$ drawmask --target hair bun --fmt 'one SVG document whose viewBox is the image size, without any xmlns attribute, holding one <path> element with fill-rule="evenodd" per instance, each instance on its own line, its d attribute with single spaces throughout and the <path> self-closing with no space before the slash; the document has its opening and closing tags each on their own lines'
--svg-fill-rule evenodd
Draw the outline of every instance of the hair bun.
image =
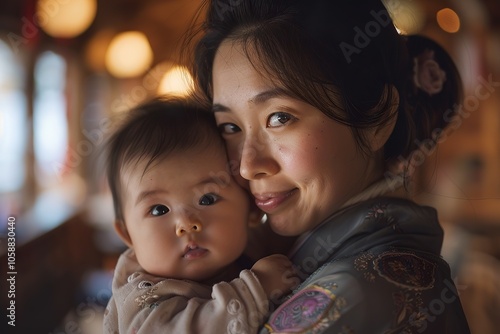
<svg viewBox="0 0 500 334">
<path fill-rule="evenodd" d="M 408 58 L 403 87 L 400 87 L 400 109 L 398 124 L 393 134 L 389 140 L 392 151 L 386 152 L 386 157 L 391 158 L 398 157 L 395 153 L 399 151 L 402 156 L 406 157 L 413 151 L 419 148 L 419 143 L 432 141 L 435 145 L 437 141 L 436 133 L 441 133 L 451 122 L 462 99 L 463 92 L 461 80 L 458 70 L 448 53 L 437 43 L 431 39 L 420 35 L 406 36 L 406 41 L 408 53 Z M 405 146 L 397 148 L 397 139 L 408 137 L 407 133 L 411 133 Z"/>
</svg>

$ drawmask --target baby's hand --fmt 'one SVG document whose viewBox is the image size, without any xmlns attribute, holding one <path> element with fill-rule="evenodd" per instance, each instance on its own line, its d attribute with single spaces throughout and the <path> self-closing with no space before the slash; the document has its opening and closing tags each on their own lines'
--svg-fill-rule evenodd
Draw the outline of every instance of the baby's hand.
<svg viewBox="0 0 500 334">
<path fill-rule="evenodd" d="M 294 270 L 291 262 L 286 256 L 279 254 L 275 254 L 263 258 L 259 260 L 253 265 L 252 270 L 259 280 L 265 292 L 269 299 L 273 300 L 278 298 L 289 292 L 301 282 Z"/>
</svg>

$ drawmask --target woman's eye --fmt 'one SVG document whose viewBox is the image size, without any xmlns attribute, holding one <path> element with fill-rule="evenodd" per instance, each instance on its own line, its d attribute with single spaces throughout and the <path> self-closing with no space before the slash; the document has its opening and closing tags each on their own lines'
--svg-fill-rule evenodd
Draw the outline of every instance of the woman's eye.
<svg viewBox="0 0 500 334">
<path fill-rule="evenodd" d="M 287 113 L 282 112 L 278 112 L 271 114 L 268 119 L 267 126 L 268 127 L 277 127 L 282 126 L 289 122 L 289 121 L 294 119 L 295 118 L 291 115 Z"/>
<path fill-rule="evenodd" d="M 218 201 L 219 197 L 217 195 L 213 194 L 206 194 L 202 196 L 199 201 L 199 205 L 201 205 L 206 206 L 211 205 Z"/>
<path fill-rule="evenodd" d="M 169 212 L 170 210 L 164 205 L 155 205 L 151 207 L 150 214 L 153 216 L 161 216 Z"/>
<path fill-rule="evenodd" d="M 220 123 L 218 127 L 221 133 L 224 134 L 230 134 L 235 133 L 241 131 L 241 129 L 236 125 L 232 123 Z"/>
</svg>

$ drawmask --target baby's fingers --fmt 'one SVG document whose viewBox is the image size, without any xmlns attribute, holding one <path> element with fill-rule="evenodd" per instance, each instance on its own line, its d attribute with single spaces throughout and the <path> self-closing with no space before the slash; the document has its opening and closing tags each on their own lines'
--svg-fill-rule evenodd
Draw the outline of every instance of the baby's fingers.
<svg viewBox="0 0 500 334">
<path fill-rule="evenodd" d="M 283 280 L 286 284 L 289 289 L 291 290 L 297 287 L 301 282 L 301 281 L 295 269 L 294 269 L 292 265 L 290 265 L 290 268 L 285 271 L 282 276 Z"/>
</svg>

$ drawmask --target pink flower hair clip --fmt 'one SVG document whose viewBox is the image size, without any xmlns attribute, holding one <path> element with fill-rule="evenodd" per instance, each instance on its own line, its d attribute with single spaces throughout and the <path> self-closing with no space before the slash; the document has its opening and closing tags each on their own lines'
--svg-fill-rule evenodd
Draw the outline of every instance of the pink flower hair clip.
<svg viewBox="0 0 500 334">
<path fill-rule="evenodd" d="M 430 50 L 425 50 L 424 52 L 414 58 L 413 79 L 415 86 L 431 96 L 441 92 L 443 84 L 446 80 L 446 74 L 440 67 L 434 58 L 434 51 Z"/>
</svg>

